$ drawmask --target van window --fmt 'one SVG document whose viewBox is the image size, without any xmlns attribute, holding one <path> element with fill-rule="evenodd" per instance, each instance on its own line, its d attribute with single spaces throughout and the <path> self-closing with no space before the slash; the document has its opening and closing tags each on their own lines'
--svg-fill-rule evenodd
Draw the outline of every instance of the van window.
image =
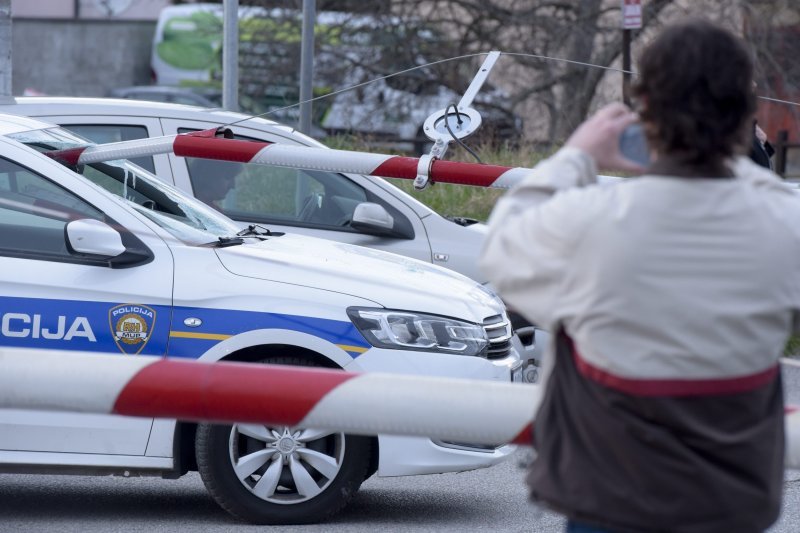
<svg viewBox="0 0 800 533">
<path fill-rule="evenodd" d="M 148 131 L 145 126 L 106 124 L 70 124 L 63 127 L 97 144 L 101 144 L 148 138 Z M 155 172 L 155 168 L 154 161 L 152 156 L 132 158 L 129 160 L 151 172 Z"/>
</svg>

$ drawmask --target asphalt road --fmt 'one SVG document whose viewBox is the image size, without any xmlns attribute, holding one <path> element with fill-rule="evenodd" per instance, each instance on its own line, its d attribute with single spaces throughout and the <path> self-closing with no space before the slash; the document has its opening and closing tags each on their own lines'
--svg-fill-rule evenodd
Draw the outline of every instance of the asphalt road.
<svg viewBox="0 0 800 533">
<path fill-rule="evenodd" d="M 489 469 L 464 473 L 400 478 L 372 478 L 364 484 L 352 503 L 329 523 L 308 526 L 278 527 L 251 526 L 233 520 L 210 499 L 197 473 L 178 480 L 134 478 L 68 476 L 0 475 L 0 532 L 105 532 L 124 531 L 128 533 L 260 531 L 281 532 L 372 532 L 377 530 L 419 532 L 446 532 L 481 531 L 504 532 L 551 532 L 563 529 L 562 518 L 527 503 L 521 464 L 526 454 L 520 449 L 511 460 Z M 769 533 L 794 533 L 800 530 L 800 471 L 787 471 L 783 515 Z M 800 369 L 784 370 L 788 403 L 800 404 Z"/>
</svg>

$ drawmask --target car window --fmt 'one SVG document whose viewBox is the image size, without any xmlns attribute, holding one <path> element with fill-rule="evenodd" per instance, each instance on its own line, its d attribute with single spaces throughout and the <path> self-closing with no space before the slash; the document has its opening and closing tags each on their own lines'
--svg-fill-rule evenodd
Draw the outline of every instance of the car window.
<svg viewBox="0 0 800 533">
<path fill-rule="evenodd" d="M 65 235 L 65 226 L 69 221 L 86 218 L 103 220 L 103 214 L 95 208 L 73 194 L 36 173 L 0 156 L 0 255 L 31 256 L 42 259 L 63 260 L 72 257 L 67 249 Z"/>
<path fill-rule="evenodd" d="M 160 181 L 153 176 L 147 176 L 139 169 L 127 162 L 119 161 L 87 165 L 80 169 L 82 174 L 91 181 L 127 201 L 128 205 L 144 215 L 183 241 L 192 244 L 200 244 L 210 242 L 221 236 L 229 236 L 236 232 L 238 228 L 219 214 L 196 201 L 190 201 L 176 189 Z"/>
<path fill-rule="evenodd" d="M 64 127 L 85 138 L 90 140 L 95 143 L 101 144 L 148 138 L 148 131 L 145 126 L 104 124 L 71 124 Z M 151 172 L 155 172 L 155 168 L 154 161 L 152 156 L 131 158 L 130 161 L 146 169 Z"/>
<path fill-rule="evenodd" d="M 264 165 L 244 165 L 240 163 L 191 158 L 187 158 L 187 167 L 194 192 L 196 197 L 237 220 L 265 222 L 330 229 L 348 230 L 356 205 L 368 201 L 366 191 L 358 185 L 339 174 L 327 172 L 290 169 Z M 239 139 L 252 141 L 256 139 L 244 136 L 235 135 Z M 182 128 L 178 132 L 185 133 L 196 130 Z"/>
<path fill-rule="evenodd" d="M 75 169 L 96 185 L 117 196 L 128 206 L 157 224 L 187 244 L 196 245 L 218 242 L 220 237 L 228 238 L 235 235 L 240 229 L 234 222 L 208 206 L 160 180 L 152 174 L 126 160 L 116 160 L 82 165 L 78 165 Z M 47 129 L 8 134 L 9 137 L 42 152 L 49 152 L 53 150 L 69 150 L 85 146 L 85 141 L 62 128 Z"/>
</svg>

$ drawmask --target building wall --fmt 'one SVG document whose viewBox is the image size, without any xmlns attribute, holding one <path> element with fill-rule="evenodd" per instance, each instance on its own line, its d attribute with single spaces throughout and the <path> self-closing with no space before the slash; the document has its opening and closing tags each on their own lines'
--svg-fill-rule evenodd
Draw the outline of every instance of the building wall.
<svg viewBox="0 0 800 533">
<path fill-rule="evenodd" d="M 13 17 L 50 19 L 55 18 L 75 18 L 145 20 L 156 20 L 162 8 L 172 3 L 172 0 L 10 0 Z"/>
<path fill-rule="evenodd" d="M 51 95 L 78 96 L 104 96 L 110 88 L 150 83 L 150 53 L 156 21 L 89 20 L 77 19 L 31 19 L 13 18 L 12 59 L 13 63 L 12 93 L 18 96 L 29 90 Z"/>
</svg>

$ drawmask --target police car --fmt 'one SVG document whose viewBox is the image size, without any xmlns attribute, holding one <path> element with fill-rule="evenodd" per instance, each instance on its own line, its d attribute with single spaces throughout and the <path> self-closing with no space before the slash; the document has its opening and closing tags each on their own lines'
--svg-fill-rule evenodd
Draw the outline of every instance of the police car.
<svg viewBox="0 0 800 533">
<path fill-rule="evenodd" d="M 262 165 L 251 165 L 243 170 L 239 163 L 178 157 L 172 153 L 137 158 L 135 162 L 181 190 L 217 207 L 224 214 L 242 224 L 263 224 L 273 229 L 369 247 L 410 257 L 452 269 L 485 284 L 488 280 L 476 265 L 487 231 L 486 226 L 478 221 L 458 216 L 443 216 L 385 180 L 376 177 L 323 171 L 302 171 Z M 216 109 L 209 109 L 177 104 L 103 98 L 55 97 L 17 97 L 8 104 L 0 104 L 0 113 L 19 114 L 58 124 L 94 142 L 104 143 L 164 136 L 226 126 L 240 139 L 300 146 L 325 147 L 320 143 L 286 126 L 267 119 Z M 547 332 L 534 328 L 520 316 L 512 315 L 516 332 L 512 340 L 525 363 L 525 381 L 533 382 L 549 336 Z M 359 218 L 355 207 L 364 202 L 383 212 L 374 219 L 392 219 L 390 230 L 370 218 Z M 204 178 L 208 173 L 218 177 L 229 175 L 236 178 L 218 181 L 217 187 L 209 187 Z M 313 198 L 320 209 L 304 209 L 308 198 Z"/>
<path fill-rule="evenodd" d="M 505 381 L 513 380 L 520 367 L 519 357 L 509 342 L 511 331 L 503 304 L 483 286 L 453 271 L 382 251 L 252 226 L 245 228 L 126 160 L 68 168 L 41 153 L 85 145 L 85 141 L 62 129 L 31 119 L 0 115 L 0 346 L 34 348 L 97 352 L 120 358 L 154 355 L 210 361 L 228 360 Z M 213 499 L 238 518 L 259 523 L 302 523 L 322 520 L 343 507 L 370 475 L 396 476 L 459 471 L 491 466 L 509 456 L 513 447 L 488 448 L 469 444 L 394 436 L 360 437 L 305 428 L 196 424 L 168 420 L 0 409 L 0 472 L 154 475 L 172 479 L 198 469 Z"/>
</svg>

